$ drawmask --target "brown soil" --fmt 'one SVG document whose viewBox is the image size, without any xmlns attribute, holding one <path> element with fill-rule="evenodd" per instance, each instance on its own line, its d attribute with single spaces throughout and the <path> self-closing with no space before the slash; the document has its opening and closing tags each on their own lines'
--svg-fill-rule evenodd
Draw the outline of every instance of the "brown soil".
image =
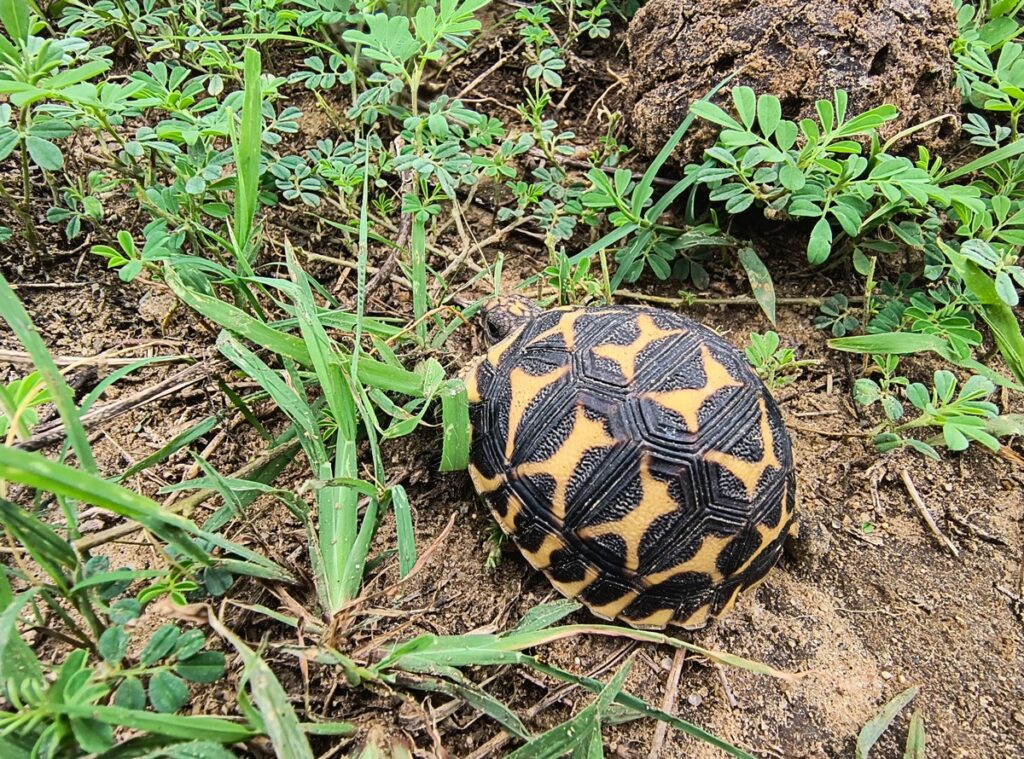
<svg viewBox="0 0 1024 759">
<path fill-rule="evenodd" d="M 629 28 L 628 40 L 632 66 L 630 95 L 633 142 L 646 154 L 655 155 L 685 116 L 690 102 L 703 96 L 729 73 L 741 72 L 729 86 L 749 85 L 759 93 L 773 93 L 781 99 L 786 119 L 813 118 L 817 99 L 832 99 L 835 88 L 848 91 L 851 114 L 882 103 L 896 105 L 901 115 L 882 130 L 885 137 L 934 117 L 959 113 L 959 96 L 953 86 L 953 69 L 948 47 L 956 35 L 955 13 L 949 0 L 925 3 L 908 0 L 826 0 L 814 3 L 784 0 L 751 3 L 744 0 L 652 0 L 637 13 Z M 689 160 L 697 159 L 715 132 L 709 124 L 688 133 L 677 153 Z M 915 135 L 916 142 L 940 148 L 956 132 L 954 119 L 948 119 Z"/>
<path fill-rule="evenodd" d="M 776 330 L 801 356 L 822 361 L 776 395 L 794 439 L 801 533 L 779 566 L 730 616 L 687 638 L 695 642 L 806 675 L 792 684 L 734 669 L 721 672 L 696 660 L 683 667 L 675 712 L 761 757 L 851 757 L 857 731 L 890 698 L 913 683 L 921 687 L 914 706 L 925 718 L 930 757 L 1019 757 L 1024 751 L 1024 611 L 1010 596 L 1020 595 L 1024 562 L 1024 468 L 977 448 L 932 462 L 906 452 L 879 456 L 862 434 L 869 425 L 850 401 L 850 384 L 860 367 L 826 347 L 826 334 L 809 327 L 814 308 L 782 307 Z M 452 517 L 455 522 L 425 566 L 397 597 L 376 602 L 388 613 L 371 610 L 354 617 L 341 649 L 352 654 L 375 639 L 382 644 L 426 632 L 445 634 L 510 628 L 530 608 L 557 595 L 510 547 L 495 570 L 485 568 L 490 515 L 474 495 L 466 473 L 438 474 L 439 432 L 423 430 L 384 447 L 385 465 L 409 490 L 419 551 L 439 540 Z M 24 286 L 20 295 L 54 355 L 90 354 L 131 344 L 164 341 L 149 350 L 201 357 L 212 351 L 212 331 L 182 306 L 170 314 L 159 283 L 124 284 L 92 258 L 58 257 L 43 271 L 21 268 L 13 249 L 0 255 L 5 274 Z M 347 720 L 411 738 L 422 756 L 442 756 L 435 739 L 454 757 L 470 756 L 499 732 L 494 723 L 465 706 L 448 713 L 442 699 L 427 701 L 346 688 L 335 670 L 313 666 L 307 686 L 293 658 L 275 652 L 275 644 L 295 644 L 295 632 L 250 612 L 230 607 L 225 618 L 252 646 L 268 641 L 267 656 L 299 709 L 308 702 L 311 717 Z M 97 459 L 104 473 L 116 473 L 208 414 L 228 406 L 211 378 L 184 397 L 168 399 L 120 418 L 94 436 Z M 575 672 L 605 677 L 629 654 L 637 658 L 626 687 L 654 705 L 662 702 L 673 650 L 610 639 L 563 640 L 541 652 L 553 663 Z M 263 498 L 230 530 L 230 538 L 250 545 L 309 579 L 303 530 L 283 507 Z M 521 669 L 489 667 L 469 674 L 522 713 L 558 687 Z M 781 296 L 828 295 L 838 289 L 824 274 L 808 274 L 786 255 L 792 243 L 783 241 L 762 248 Z M 759 311 L 745 307 L 688 308 L 687 313 L 743 347 L 750 333 L 771 328 Z M 244 465 L 263 444 L 245 423 L 231 427 L 209 462 L 225 475 Z M 605 729 L 609 756 L 647 757 L 656 727 L 646 720 Z M 184 452 L 127 484 L 153 497 L 160 486 L 195 475 L 192 456 Z M 229 658 L 230 680 L 196 692 L 194 710 L 232 714 L 239 663 Z M 961 551 L 957 560 L 938 544 L 909 500 L 900 473 L 906 468 L 940 527 Z M 538 732 L 577 712 L 592 696 L 572 689 L 527 725 Z M 508 246 L 505 286 L 545 265 L 546 255 L 536 248 Z M 748 285 L 732 262 L 711 262 L 712 296 L 747 295 Z M 130 538 L 110 548 L 113 564 L 144 566 L 161 559 L 146 541 Z M 713 757 L 720 753 L 670 730 L 661 757 Z M 906 714 L 871 753 L 877 759 L 903 756 Z M 511 104 L 518 96 L 514 77 L 498 71 L 480 91 Z M 564 113 L 583 117 L 605 84 L 586 85 L 565 102 Z M 230 592 L 236 601 L 280 606 L 262 585 L 242 581 Z M 473 354 L 466 331 L 454 338 L 444 359 L 454 373 Z M 161 366 L 108 392 L 105 401 L 156 382 L 172 370 Z M 455 70 L 452 92 L 496 61 L 490 52 Z M 380 589 L 397 578 L 393 559 L 372 574 L 367 587 Z M 299 456 L 278 483 L 297 489 L 308 475 Z M 395 546 L 393 520 L 385 515 L 374 551 Z M 353 286 L 327 267 L 312 271 L 347 294 Z M 924 380 L 935 367 L 924 361 L 905 361 L 908 376 Z M 288 590 L 300 604 L 313 604 L 311 582 Z M 999 399 L 1003 412 L 1024 411 L 1020 395 Z M 674 285 L 640 284 L 637 290 L 671 296 Z M 0 382 L 25 373 L 23 365 L 0 366 Z M 255 410 L 272 430 L 282 422 L 265 407 Z M 19 349 L 5 326 L 0 328 L 0 348 Z M 578 134 L 588 134 L 588 124 L 568 121 Z M 311 143 L 328 125 L 304 131 Z M 97 514 L 87 529 L 111 525 Z M 192 446 L 197 453 L 212 442 L 213 434 Z M 327 752 L 333 741 L 317 738 L 317 749 Z M 161 622 L 159 607 L 142 624 Z M 568 621 L 594 621 L 581 611 Z M 192 516 L 201 521 L 215 502 Z M 53 250 L 69 247 L 54 239 Z"/>
</svg>

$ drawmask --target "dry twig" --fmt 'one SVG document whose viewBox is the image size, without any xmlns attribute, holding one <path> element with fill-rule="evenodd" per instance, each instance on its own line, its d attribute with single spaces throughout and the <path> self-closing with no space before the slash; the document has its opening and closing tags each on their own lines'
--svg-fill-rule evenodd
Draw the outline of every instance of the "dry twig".
<svg viewBox="0 0 1024 759">
<path fill-rule="evenodd" d="M 669 714 L 674 713 L 678 696 L 679 682 L 683 666 L 686 659 L 686 649 L 677 649 L 674 655 L 671 668 L 667 679 L 662 703 L 661 710 Z M 669 724 L 663 721 L 659 721 L 656 727 L 655 732 L 648 755 L 648 759 L 659 759 L 668 730 Z"/>
<path fill-rule="evenodd" d="M 401 217 L 397 239 L 388 257 L 373 276 L 367 283 L 364 290 L 366 300 L 381 285 L 384 280 L 389 278 L 394 270 L 399 257 L 407 246 L 412 227 L 413 217 L 412 213 L 403 213 Z M 400 199 L 413 192 L 413 176 L 411 171 L 403 171 L 401 174 Z M 400 136 L 395 138 L 393 145 L 394 154 L 398 157 L 404 142 Z"/>
<path fill-rule="evenodd" d="M 205 380 L 209 375 L 212 367 L 200 362 L 183 369 L 160 382 L 128 397 L 93 409 L 80 417 L 81 425 L 87 429 L 108 421 L 130 411 L 182 391 L 189 387 Z M 29 439 L 18 443 L 15 447 L 30 451 L 36 450 L 62 441 L 67 433 L 62 420 L 58 419 L 49 424 L 41 425 Z"/>
<path fill-rule="evenodd" d="M 84 536 L 74 542 L 75 548 L 80 551 L 88 550 L 134 533 L 142 529 L 140 523 L 130 521 L 111 528 Z M 229 475 L 230 479 L 245 479 L 280 456 L 286 456 L 299 450 L 299 440 L 292 439 L 257 456 L 244 466 Z M 189 513 L 210 498 L 217 494 L 214 489 L 203 489 L 166 507 L 168 513 Z"/>
<path fill-rule="evenodd" d="M 954 557 L 959 558 L 959 552 L 955 545 L 940 531 L 929 510 L 913 482 L 908 469 L 904 468 L 901 471 L 901 478 L 910 497 L 930 530 L 940 544 L 951 552 Z"/>
</svg>

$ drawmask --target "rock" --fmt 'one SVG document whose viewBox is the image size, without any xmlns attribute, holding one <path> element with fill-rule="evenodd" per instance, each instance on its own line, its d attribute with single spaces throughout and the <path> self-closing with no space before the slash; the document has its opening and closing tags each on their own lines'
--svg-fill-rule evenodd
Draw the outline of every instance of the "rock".
<svg viewBox="0 0 1024 759">
<path fill-rule="evenodd" d="M 689 103 L 699 98 L 731 72 L 743 71 L 729 86 L 746 84 L 759 93 L 774 93 L 782 102 L 784 118 L 795 119 L 814 116 L 814 101 L 832 97 L 835 88 L 847 90 L 850 115 L 888 102 L 899 109 L 901 117 L 883 126 L 883 138 L 939 115 L 952 114 L 957 118 L 960 101 L 948 46 L 957 35 L 956 16 L 950 0 L 821 0 L 813 4 L 798 0 L 650 0 L 635 16 L 629 27 L 628 39 L 632 68 L 628 112 L 633 145 L 645 153 L 654 156 L 684 117 Z M 718 128 L 699 121 L 686 136 L 676 154 L 686 161 L 699 160 Z M 957 135 L 957 120 L 947 119 L 915 134 L 912 140 L 935 150 Z M 732 105 L 723 91 L 715 102 Z"/>
</svg>

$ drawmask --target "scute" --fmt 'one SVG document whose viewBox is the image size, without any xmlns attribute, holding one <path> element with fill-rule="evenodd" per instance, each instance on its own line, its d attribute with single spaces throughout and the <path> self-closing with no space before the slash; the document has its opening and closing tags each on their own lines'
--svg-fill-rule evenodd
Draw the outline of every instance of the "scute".
<svg viewBox="0 0 1024 759">
<path fill-rule="evenodd" d="M 741 590 L 757 583 L 776 562 L 794 511 L 795 479 L 789 439 L 774 401 L 737 351 L 711 331 L 676 314 L 653 308 L 610 307 L 589 309 L 568 308 L 544 312 L 492 348 L 471 371 L 472 475 L 475 486 L 532 566 L 545 572 L 558 590 L 585 603 L 597 616 L 619 619 L 639 627 L 661 628 L 670 623 L 693 627 L 730 608 Z"/>
</svg>

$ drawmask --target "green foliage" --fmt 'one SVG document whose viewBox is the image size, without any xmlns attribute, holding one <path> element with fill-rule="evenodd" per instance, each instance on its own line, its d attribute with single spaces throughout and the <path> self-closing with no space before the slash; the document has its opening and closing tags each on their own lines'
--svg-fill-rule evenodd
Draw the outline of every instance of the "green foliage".
<svg viewBox="0 0 1024 759">
<path fill-rule="evenodd" d="M 37 407 L 51 402 L 44 382 L 38 372 L 32 372 L 21 379 L 17 379 L 0 386 L 0 437 L 7 437 L 13 434 L 16 438 L 27 439 L 30 435 L 30 431 L 38 421 Z"/>
<path fill-rule="evenodd" d="M 957 379 L 948 370 L 936 370 L 931 387 L 894 375 L 895 363 L 890 357 L 876 360 L 883 372 L 881 383 L 868 378 L 857 379 L 854 389 L 854 398 L 861 405 L 868 407 L 880 402 L 887 419 L 874 432 L 874 443 L 883 452 L 903 445 L 933 458 L 939 458 L 935 445 L 942 444 L 955 451 L 964 451 L 972 440 L 994 451 L 999 449 L 998 439 L 987 431 L 988 421 L 998 417 L 998 408 L 987 400 L 996 387 L 985 377 L 973 375 L 957 390 Z M 909 436 L 908 432 L 923 428 L 939 428 L 941 436 L 922 441 Z M 897 387 L 917 415 L 904 422 L 905 406 L 897 394 Z"/>
<path fill-rule="evenodd" d="M 808 262 L 821 265 L 831 255 L 835 238 L 834 223 L 854 242 L 887 229 L 899 236 L 897 221 L 900 217 L 928 215 L 931 205 L 942 208 L 960 205 L 979 207 L 973 192 L 942 186 L 929 166 L 886 153 L 878 144 L 877 129 L 898 115 L 895 108 L 885 104 L 850 117 L 847 112 L 847 94 L 839 89 L 833 99 L 816 102 L 817 119 L 802 119 L 799 124 L 782 118 L 780 102 L 773 94 L 756 95 L 749 87 L 736 87 L 731 94 L 738 119 L 707 100 L 694 105 L 694 113 L 722 128 L 715 146 L 706 151 L 707 161 L 693 172 L 697 181 L 710 188 L 710 201 L 724 204 L 725 211 L 734 215 L 756 206 L 772 219 L 791 218 L 813 222 L 807 249 Z M 872 146 L 864 156 L 864 141 Z"/>
<path fill-rule="evenodd" d="M 1024 50 L 1016 40 L 1022 29 L 1018 16 L 1023 6 L 1017 1 L 974 4 L 960 0 L 955 0 L 959 35 L 953 46 L 957 76 L 957 85 L 965 101 L 976 108 L 1007 115 L 1012 133 L 1016 137 L 1020 115 L 1024 108 Z"/>
<path fill-rule="evenodd" d="M 820 329 L 829 329 L 834 337 L 841 337 L 857 329 L 860 323 L 856 316 L 851 313 L 847 297 L 842 294 L 836 294 L 826 299 L 819 308 L 821 315 L 813 319 L 814 326 Z"/>
<path fill-rule="evenodd" d="M 744 349 L 748 361 L 753 367 L 758 375 L 770 389 L 777 390 L 786 386 L 799 377 L 803 367 L 814 365 L 820 362 L 813 360 L 797 360 L 795 349 L 781 346 L 781 339 L 776 332 L 770 331 L 763 334 L 751 333 L 749 346 Z"/>
</svg>

